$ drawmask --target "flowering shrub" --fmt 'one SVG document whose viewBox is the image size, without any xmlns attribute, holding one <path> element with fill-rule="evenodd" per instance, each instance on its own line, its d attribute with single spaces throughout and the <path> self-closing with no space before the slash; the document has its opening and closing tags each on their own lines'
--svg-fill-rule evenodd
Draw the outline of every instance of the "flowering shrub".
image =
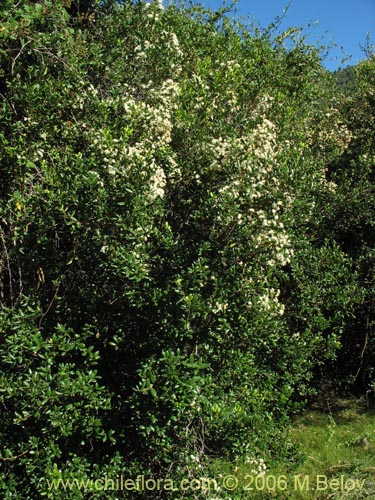
<svg viewBox="0 0 375 500">
<path fill-rule="evenodd" d="M 45 0 L 37 4 L 26 0 L 1 7 L 1 17 L 7 20 L 0 32 L 2 131 L 0 225 L 1 271 L 1 395 L 4 411 L 0 436 L 5 451 L 0 460 L 6 482 L 0 486 L 6 498 L 66 498 L 67 491 L 50 491 L 48 480 L 75 478 L 86 480 L 98 474 L 191 477 L 203 470 L 211 457 L 264 456 L 266 461 L 291 455 L 281 429 L 311 389 L 309 383 L 316 367 L 335 356 L 346 317 L 351 314 L 357 279 L 343 250 L 332 241 L 319 241 L 315 228 L 316 198 L 334 196 L 335 186 L 327 176 L 327 164 L 341 156 L 353 137 L 332 105 L 328 82 L 317 53 L 297 40 L 290 50 L 263 33 L 250 34 L 244 26 L 202 8 L 163 7 L 162 2 L 91 3 L 87 11 L 73 13 L 70 2 Z M 121 494 L 97 491 L 96 498 L 119 498 Z M 71 498 L 88 498 L 88 494 L 73 492 Z M 134 499 L 146 494 L 133 491 Z"/>
</svg>

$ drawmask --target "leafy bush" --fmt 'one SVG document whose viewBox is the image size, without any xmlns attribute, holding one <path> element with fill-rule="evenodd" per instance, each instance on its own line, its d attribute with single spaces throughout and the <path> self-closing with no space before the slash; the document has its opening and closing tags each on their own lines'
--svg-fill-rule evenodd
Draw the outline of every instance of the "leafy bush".
<svg viewBox="0 0 375 500">
<path fill-rule="evenodd" d="M 2 262 L 1 290 L 1 396 L 4 410 L 1 429 L 4 496 L 66 498 L 67 491 L 49 491 L 48 480 L 143 474 L 194 478 L 213 456 L 230 458 L 248 455 L 279 459 L 291 453 L 282 431 L 290 416 L 311 391 L 309 384 L 315 368 L 336 355 L 343 325 L 361 299 L 350 259 L 335 242 L 318 240 L 316 200 L 332 197 L 333 186 L 326 174 L 327 165 L 343 155 L 351 135 L 334 109 L 330 118 L 329 80 L 319 61 L 319 54 L 296 37 L 290 50 L 284 47 L 290 31 L 277 38 L 266 32 L 250 33 L 245 26 L 203 8 L 162 7 L 161 3 L 93 3 L 83 13 L 68 11 L 69 1 L 31 3 L 26 0 L 1 7 L 1 17 L 8 19 L 0 33 L 0 56 L 2 60 L 1 170 L 3 175 L 0 206 Z M 96 491 L 96 497 L 118 498 L 121 494 Z M 91 498 L 78 490 L 70 491 L 71 498 Z M 135 498 L 146 494 L 134 491 Z"/>
<path fill-rule="evenodd" d="M 335 195 L 325 202 L 320 223 L 320 232 L 330 239 L 336 241 L 351 260 L 351 270 L 358 275 L 357 295 L 362 297 L 355 307 L 352 319 L 347 322 L 342 337 L 342 345 L 336 365 L 333 367 L 337 377 L 343 385 L 361 393 L 366 391 L 373 392 L 375 379 L 373 370 L 374 364 L 374 246 L 375 239 L 374 224 L 375 207 L 374 202 L 374 88 L 373 84 L 374 68 L 374 56 L 369 56 L 368 60 L 356 67 L 355 78 L 351 93 L 342 94 L 339 99 L 341 111 L 341 121 L 345 123 L 352 137 L 349 148 L 330 165 L 328 175 L 335 186 Z"/>
</svg>

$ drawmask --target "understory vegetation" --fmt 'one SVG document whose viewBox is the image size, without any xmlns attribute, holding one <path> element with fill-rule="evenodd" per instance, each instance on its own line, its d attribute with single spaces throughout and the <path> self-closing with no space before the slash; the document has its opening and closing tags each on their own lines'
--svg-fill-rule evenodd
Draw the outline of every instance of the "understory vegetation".
<svg viewBox="0 0 375 500">
<path fill-rule="evenodd" d="M 169 478 L 176 483 L 208 475 L 213 463 L 247 463 L 263 474 L 262 464 L 298 463 L 299 456 L 287 427 L 321 385 L 354 391 L 371 402 L 375 395 L 375 341 L 374 330 L 375 240 L 374 172 L 375 154 L 375 58 L 371 55 L 355 69 L 354 83 L 343 89 L 323 66 L 319 50 L 308 44 L 299 28 L 277 33 L 277 23 L 266 29 L 252 28 L 229 16 L 226 7 L 214 12 L 197 5 L 137 1 L 3 0 L 0 7 L 0 450 L 0 492 L 5 499 L 52 499 L 235 498 L 225 487 L 211 493 L 201 488 L 148 491 L 139 485 L 129 490 L 103 486 L 106 478 Z M 72 481 L 82 481 L 86 488 L 60 486 Z"/>
<path fill-rule="evenodd" d="M 285 461 L 274 464 L 251 460 L 239 460 L 232 463 L 220 460 L 213 461 L 211 465 L 210 477 L 217 478 L 219 483 L 228 477 L 234 477 L 239 484 L 231 494 L 232 500 L 247 498 L 235 492 L 242 491 L 242 495 L 246 493 L 247 497 L 255 500 L 276 498 L 280 500 L 360 500 L 375 498 L 375 470 L 373 458 L 375 449 L 374 409 L 369 407 L 363 399 L 351 397 L 343 398 L 331 393 L 325 393 L 314 399 L 313 403 L 299 415 L 292 419 L 289 431 L 289 436 L 298 453 L 293 461 Z"/>
</svg>

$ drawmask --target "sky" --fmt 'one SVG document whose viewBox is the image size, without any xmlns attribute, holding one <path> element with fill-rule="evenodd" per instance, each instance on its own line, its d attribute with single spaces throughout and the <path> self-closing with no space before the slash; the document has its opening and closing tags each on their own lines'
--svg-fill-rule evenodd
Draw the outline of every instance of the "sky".
<svg viewBox="0 0 375 500">
<path fill-rule="evenodd" d="M 371 44 L 375 44 L 375 0 L 291 0 L 283 22 L 281 26 L 282 30 L 292 27 L 302 27 L 309 43 L 316 45 L 332 46 L 323 64 L 331 71 L 341 67 L 355 64 L 366 57 L 360 45 L 366 46 L 367 34 L 369 34 Z M 262 27 L 267 27 L 276 17 L 281 16 L 288 4 L 288 0 L 238 0 L 235 8 L 237 9 L 236 15 L 246 17 L 249 21 L 254 22 Z M 224 3 L 220 0 L 200 0 L 201 4 L 216 11 Z"/>
</svg>

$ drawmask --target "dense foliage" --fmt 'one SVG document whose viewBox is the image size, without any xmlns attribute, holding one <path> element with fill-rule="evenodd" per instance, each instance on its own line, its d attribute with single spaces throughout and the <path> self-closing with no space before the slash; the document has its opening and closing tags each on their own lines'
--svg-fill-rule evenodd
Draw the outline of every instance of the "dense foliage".
<svg viewBox="0 0 375 500">
<path fill-rule="evenodd" d="M 51 481 L 126 476 L 192 478 L 206 471 L 211 457 L 268 461 L 293 457 L 293 452 L 282 430 L 313 390 L 311 382 L 319 367 L 331 366 L 342 341 L 355 370 L 365 368 L 363 340 L 352 324 L 365 325 L 366 362 L 369 367 L 375 349 L 372 331 L 374 273 L 373 178 L 373 60 L 361 67 L 360 89 L 354 97 L 338 96 L 332 80 L 322 66 L 318 53 L 291 30 L 277 37 L 266 31 L 252 31 L 227 17 L 199 7 L 163 6 L 161 2 L 20 1 L 3 1 L 0 10 L 1 187 L 0 210 L 0 302 L 1 492 L 4 498 L 140 498 L 150 496 L 143 491 L 95 491 L 50 489 Z M 187 492 L 177 498 L 207 498 L 207 492 Z M 366 370 L 366 388 L 371 387 L 375 374 Z M 163 491 L 163 498 L 176 498 L 176 492 Z M 226 498 L 224 489 L 214 495 Z"/>
<path fill-rule="evenodd" d="M 346 322 L 341 341 L 342 345 L 337 362 L 334 366 L 338 379 L 358 392 L 366 391 L 366 397 L 369 403 L 374 400 L 375 364 L 374 314 L 375 310 L 374 298 L 375 294 L 375 201 L 374 182 L 375 138 L 374 131 L 375 107 L 374 94 L 375 58 L 370 54 L 368 59 L 357 66 L 350 92 L 341 98 L 341 107 L 343 116 L 352 136 L 350 144 L 345 153 L 329 165 L 329 177 L 336 185 L 335 196 L 326 204 L 324 221 L 319 230 L 330 239 L 334 239 L 351 259 L 353 271 L 358 275 L 358 291 L 363 297 L 363 302 L 357 304 L 352 320 Z"/>
</svg>

